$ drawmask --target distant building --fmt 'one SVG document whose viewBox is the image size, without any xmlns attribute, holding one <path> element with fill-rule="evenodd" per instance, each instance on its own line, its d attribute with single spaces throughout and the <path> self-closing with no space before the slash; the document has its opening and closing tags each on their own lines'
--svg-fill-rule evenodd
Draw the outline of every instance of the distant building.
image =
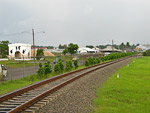
<svg viewBox="0 0 150 113">
<path fill-rule="evenodd" d="M 10 44 L 8 45 L 9 49 L 9 56 L 8 56 L 11 60 L 11 58 L 16 59 L 24 59 L 22 58 L 27 59 L 31 59 L 31 45 L 29 44 L 17 43 L 13 43 L 15 44 Z"/>
<path fill-rule="evenodd" d="M 96 50 L 85 47 L 81 47 L 83 48 L 79 48 L 77 51 L 78 54 L 89 53 L 98 53 L 98 51 Z"/>
<path fill-rule="evenodd" d="M 45 49 L 45 51 L 47 51 L 55 53 L 62 53 L 64 49 L 60 49 L 56 48 L 57 49 Z"/>
<path fill-rule="evenodd" d="M 98 51 L 96 52 L 101 52 L 101 49 L 100 49 L 96 47 L 95 47 L 91 49 Z"/>
<path fill-rule="evenodd" d="M 48 48 L 46 47 L 33 47 L 30 49 L 36 49 L 34 50 L 39 49 L 43 49 L 43 50 Z"/>
<path fill-rule="evenodd" d="M 107 46 L 106 48 L 101 50 L 101 52 L 105 53 L 105 55 L 115 52 L 115 53 L 118 52 L 122 52 L 122 50 L 117 49 L 111 46 Z"/>
<path fill-rule="evenodd" d="M 139 52 L 143 52 L 147 50 L 150 50 L 150 44 L 142 44 L 144 45 L 141 44 L 135 48 L 135 51 Z"/>
</svg>

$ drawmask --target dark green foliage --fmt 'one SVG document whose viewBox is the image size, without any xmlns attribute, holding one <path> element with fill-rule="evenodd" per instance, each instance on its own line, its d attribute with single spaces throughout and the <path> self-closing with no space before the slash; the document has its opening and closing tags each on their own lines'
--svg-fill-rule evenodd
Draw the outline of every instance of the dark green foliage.
<svg viewBox="0 0 150 113">
<path fill-rule="evenodd" d="M 85 65 L 88 66 L 96 64 L 99 64 L 100 62 L 100 61 L 99 57 L 93 58 L 94 57 L 90 57 L 85 61 Z"/>
<path fill-rule="evenodd" d="M 75 59 L 74 64 L 76 70 L 79 66 L 78 63 L 78 60 L 76 60 Z"/>
<path fill-rule="evenodd" d="M 72 63 L 71 59 L 70 61 L 69 59 L 69 64 L 72 70 L 72 67 L 73 69 Z"/>
<path fill-rule="evenodd" d="M 97 63 L 98 65 L 100 62 L 100 58 L 98 57 L 96 57 Z"/>
<path fill-rule="evenodd" d="M 38 49 L 37 51 L 36 58 L 37 56 L 37 60 L 38 60 L 44 56 L 44 54 L 43 49 Z"/>
<path fill-rule="evenodd" d="M 70 53 L 71 55 L 76 53 L 76 52 L 79 47 L 77 44 L 70 43 L 68 46 L 63 52 L 64 56 L 66 53 Z"/>
<path fill-rule="evenodd" d="M 73 67 L 72 65 L 72 61 L 67 61 L 66 64 L 66 68 L 65 69 L 66 71 L 70 71 Z"/>
<path fill-rule="evenodd" d="M 89 65 L 93 65 L 94 64 L 93 59 L 94 58 L 90 57 L 88 58 L 89 64 Z"/>
<path fill-rule="evenodd" d="M 94 65 L 98 63 L 97 62 L 96 58 L 93 58 L 93 63 Z"/>
<path fill-rule="evenodd" d="M 43 67 L 42 63 L 39 63 L 39 71 L 38 69 L 37 73 L 40 77 L 40 79 L 45 76 L 47 77 L 47 74 L 51 73 L 52 71 L 51 67 L 50 62 L 46 62 L 44 66 Z"/>
<path fill-rule="evenodd" d="M 58 73 L 62 73 L 64 70 L 64 64 L 60 58 L 59 61 L 55 64 L 54 69 L 55 72 Z"/>
<path fill-rule="evenodd" d="M 89 61 L 88 58 L 85 62 L 85 66 L 89 66 Z"/>
<path fill-rule="evenodd" d="M 63 50 L 63 54 L 66 55 L 67 52 L 68 54 L 68 49 L 64 49 L 66 50 Z"/>
<path fill-rule="evenodd" d="M 7 54 L 8 56 L 8 47 L 9 41 L 0 41 L 0 57 L 3 57 L 1 58 L 6 57 Z"/>
<path fill-rule="evenodd" d="M 45 70 L 45 75 L 46 75 L 52 72 L 52 70 L 49 60 L 46 64 L 45 62 L 45 68 L 44 66 Z"/>
<path fill-rule="evenodd" d="M 58 63 L 56 63 L 54 67 L 54 71 L 57 73 L 60 73 L 61 71 L 60 67 Z"/>
<path fill-rule="evenodd" d="M 111 60 L 123 57 L 133 55 L 131 54 L 135 54 L 136 53 L 129 52 L 127 53 L 112 53 L 106 56 L 101 57 L 101 61 L 103 62 L 109 60 Z"/>
<path fill-rule="evenodd" d="M 145 56 L 150 56 L 150 50 L 148 50 L 142 53 L 144 57 Z"/>
<path fill-rule="evenodd" d="M 92 45 L 86 45 L 86 47 L 91 48 L 91 49 L 95 47 Z"/>
<path fill-rule="evenodd" d="M 41 68 L 42 67 L 42 63 L 39 63 L 39 67 Z"/>
<path fill-rule="evenodd" d="M 44 76 L 45 70 L 41 63 L 40 62 L 39 67 L 40 67 L 37 72 L 37 73 L 40 78 L 40 79 Z"/>
</svg>

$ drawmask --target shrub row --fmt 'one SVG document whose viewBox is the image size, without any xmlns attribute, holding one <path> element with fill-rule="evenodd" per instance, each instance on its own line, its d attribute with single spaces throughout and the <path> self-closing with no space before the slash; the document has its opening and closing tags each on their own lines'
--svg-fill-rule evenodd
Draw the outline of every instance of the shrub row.
<svg viewBox="0 0 150 113">
<path fill-rule="evenodd" d="M 143 56 L 150 56 L 150 50 L 147 50 L 141 54 L 143 54 Z"/>
<path fill-rule="evenodd" d="M 71 71 L 72 67 L 73 69 L 72 61 L 66 61 L 66 65 L 64 69 L 64 64 L 62 60 L 60 58 L 56 64 L 55 64 L 54 68 L 54 72 L 60 74 L 58 73 L 63 73 L 65 69 L 65 71 Z M 44 67 L 41 62 L 40 64 L 39 62 L 39 71 L 38 69 L 37 73 L 40 78 L 45 77 L 47 77 L 48 74 L 52 72 L 52 68 L 51 67 L 50 62 L 49 62 L 45 63 Z M 75 59 L 74 64 L 75 69 L 77 69 L 79 67 L 78 62 L 78 60 L 76 60 Z"/>
<path fill-rule="evenodd" d="M 127 52 L 129 53 L 112 53 L 106 56 L 101 57 L 102 62 L 115 59 L 123 57 L 133 55 L 131 54 L 136 54 L 132 52 Z"/>
<path fill-rule="evenodd" d="M 89 57 L 85 62 L 85 66 L 88 66 L 98 64 L 100 63 L 100 61 L 99 57 L 93 58 L 95 57 Z"/>
<path fill-rule="evenodd" d="M 40 78 L 40 79 L 45 76 L 46 77 L 48 76 L 46 75 L 52 72 L 52 68 L 51 67 L 50 62 L 46 62 L 43 67 L 42 63 L 39 63 L 39 67 L 40 67 L 38 71 L 37 72 L 37 73 Z"/>
<path fill-rule="evenodd" d="M 93 58 L 95 57 L 90 57 L 85 61 L 85 65 L 88 66 L 98 64 L 101 62 L 102 62 L 115 59 L 127 56 L 134 54 L 135 53 L 112 53 L 106 56 L 101 57 L 101 60 L 99 57 Z M 54 68 L 54 72 L 57 73 L 63 73 L 65 69 L 65 71 L 71 71 L 73 67 L 72 63 L 72 61 L 68 61 L 67 60 L 66 65 L 64 70 L 64 64 L 60 58 L 59 61 L 55 64 Z M 39 67 L 40 67 L 38 71 L 37 70 L 37 74 L 38 74 L 40 78 L 44 76 L 47 77 L 48 74 L 52 72 L 52 68 L 51 67 L 50 62 L 48 62 L 44 64 L 44 67 L 40 62 Z M 77 69 L 79 67 L 78 62 L 78 60 L 76 60 L 73 62 L 74 64 L 75 69 Z"/>
<path fill-rule="evenodd" d="M 106 56 L 101 57 L 101 59 L 98 57 L 94 58 L 92 57 L 88 58 L 85 62 L 85 65 L 88 66 L 96 64 L 100 64 L 98 63 L 102 62 L 115 59 L 127 56 L 129 56 L 136 53 L 130 52 L 127 53 L 112 53 Z"/>
</svg>

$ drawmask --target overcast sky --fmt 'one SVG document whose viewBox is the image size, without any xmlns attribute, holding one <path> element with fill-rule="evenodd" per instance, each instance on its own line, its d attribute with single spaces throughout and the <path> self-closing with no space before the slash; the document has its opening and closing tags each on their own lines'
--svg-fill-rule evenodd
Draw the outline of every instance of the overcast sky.
<svg viewBox="0 0 150 113">
<path fill-rule="evenodd" d="M 139 43 L 146 44 L 150 43 L 150 0 L 0 0 L 0 40 L 8 40 L 12 43 L 27 43 L 32 44 L 32 35 L 31 33 L 32 27 L 35 31 L 35 45 L 50 45 L 57 46 L 60 44 L 64 44 L 75 43 L 81 46 L 90 45 L 111 44 L 111 40 L 113 39 L 115 44 L 120 44 L 121 42 L 125 42 L 125 44 L 128 40 L 131 44 L 135 44 Z M 8 36 L 5 35 L 13 34 L 17 33 L 22 33 L 18 35 Z M 40 32 L 45 30 L 45 33 Z M 27 31 L 23 33 L 23 31 Z"/>
</svg>

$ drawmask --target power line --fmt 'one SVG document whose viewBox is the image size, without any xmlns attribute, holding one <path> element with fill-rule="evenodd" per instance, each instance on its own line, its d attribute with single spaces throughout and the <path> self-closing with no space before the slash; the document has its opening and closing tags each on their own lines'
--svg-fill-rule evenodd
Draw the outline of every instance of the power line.
<svg viewBox="0 0 150 113">
<path fill-rule="evenodd" d="M 5 37 L 10 36 L 20 35 L 25 33 L 29 33 L 30 30 L 26 31 L 23 31 L 18 33 L 12 34 L 0 34 L 1 37 Z M 30 32 L 30 34 L 31 34 L 31 33 Z"/>
</svg>

